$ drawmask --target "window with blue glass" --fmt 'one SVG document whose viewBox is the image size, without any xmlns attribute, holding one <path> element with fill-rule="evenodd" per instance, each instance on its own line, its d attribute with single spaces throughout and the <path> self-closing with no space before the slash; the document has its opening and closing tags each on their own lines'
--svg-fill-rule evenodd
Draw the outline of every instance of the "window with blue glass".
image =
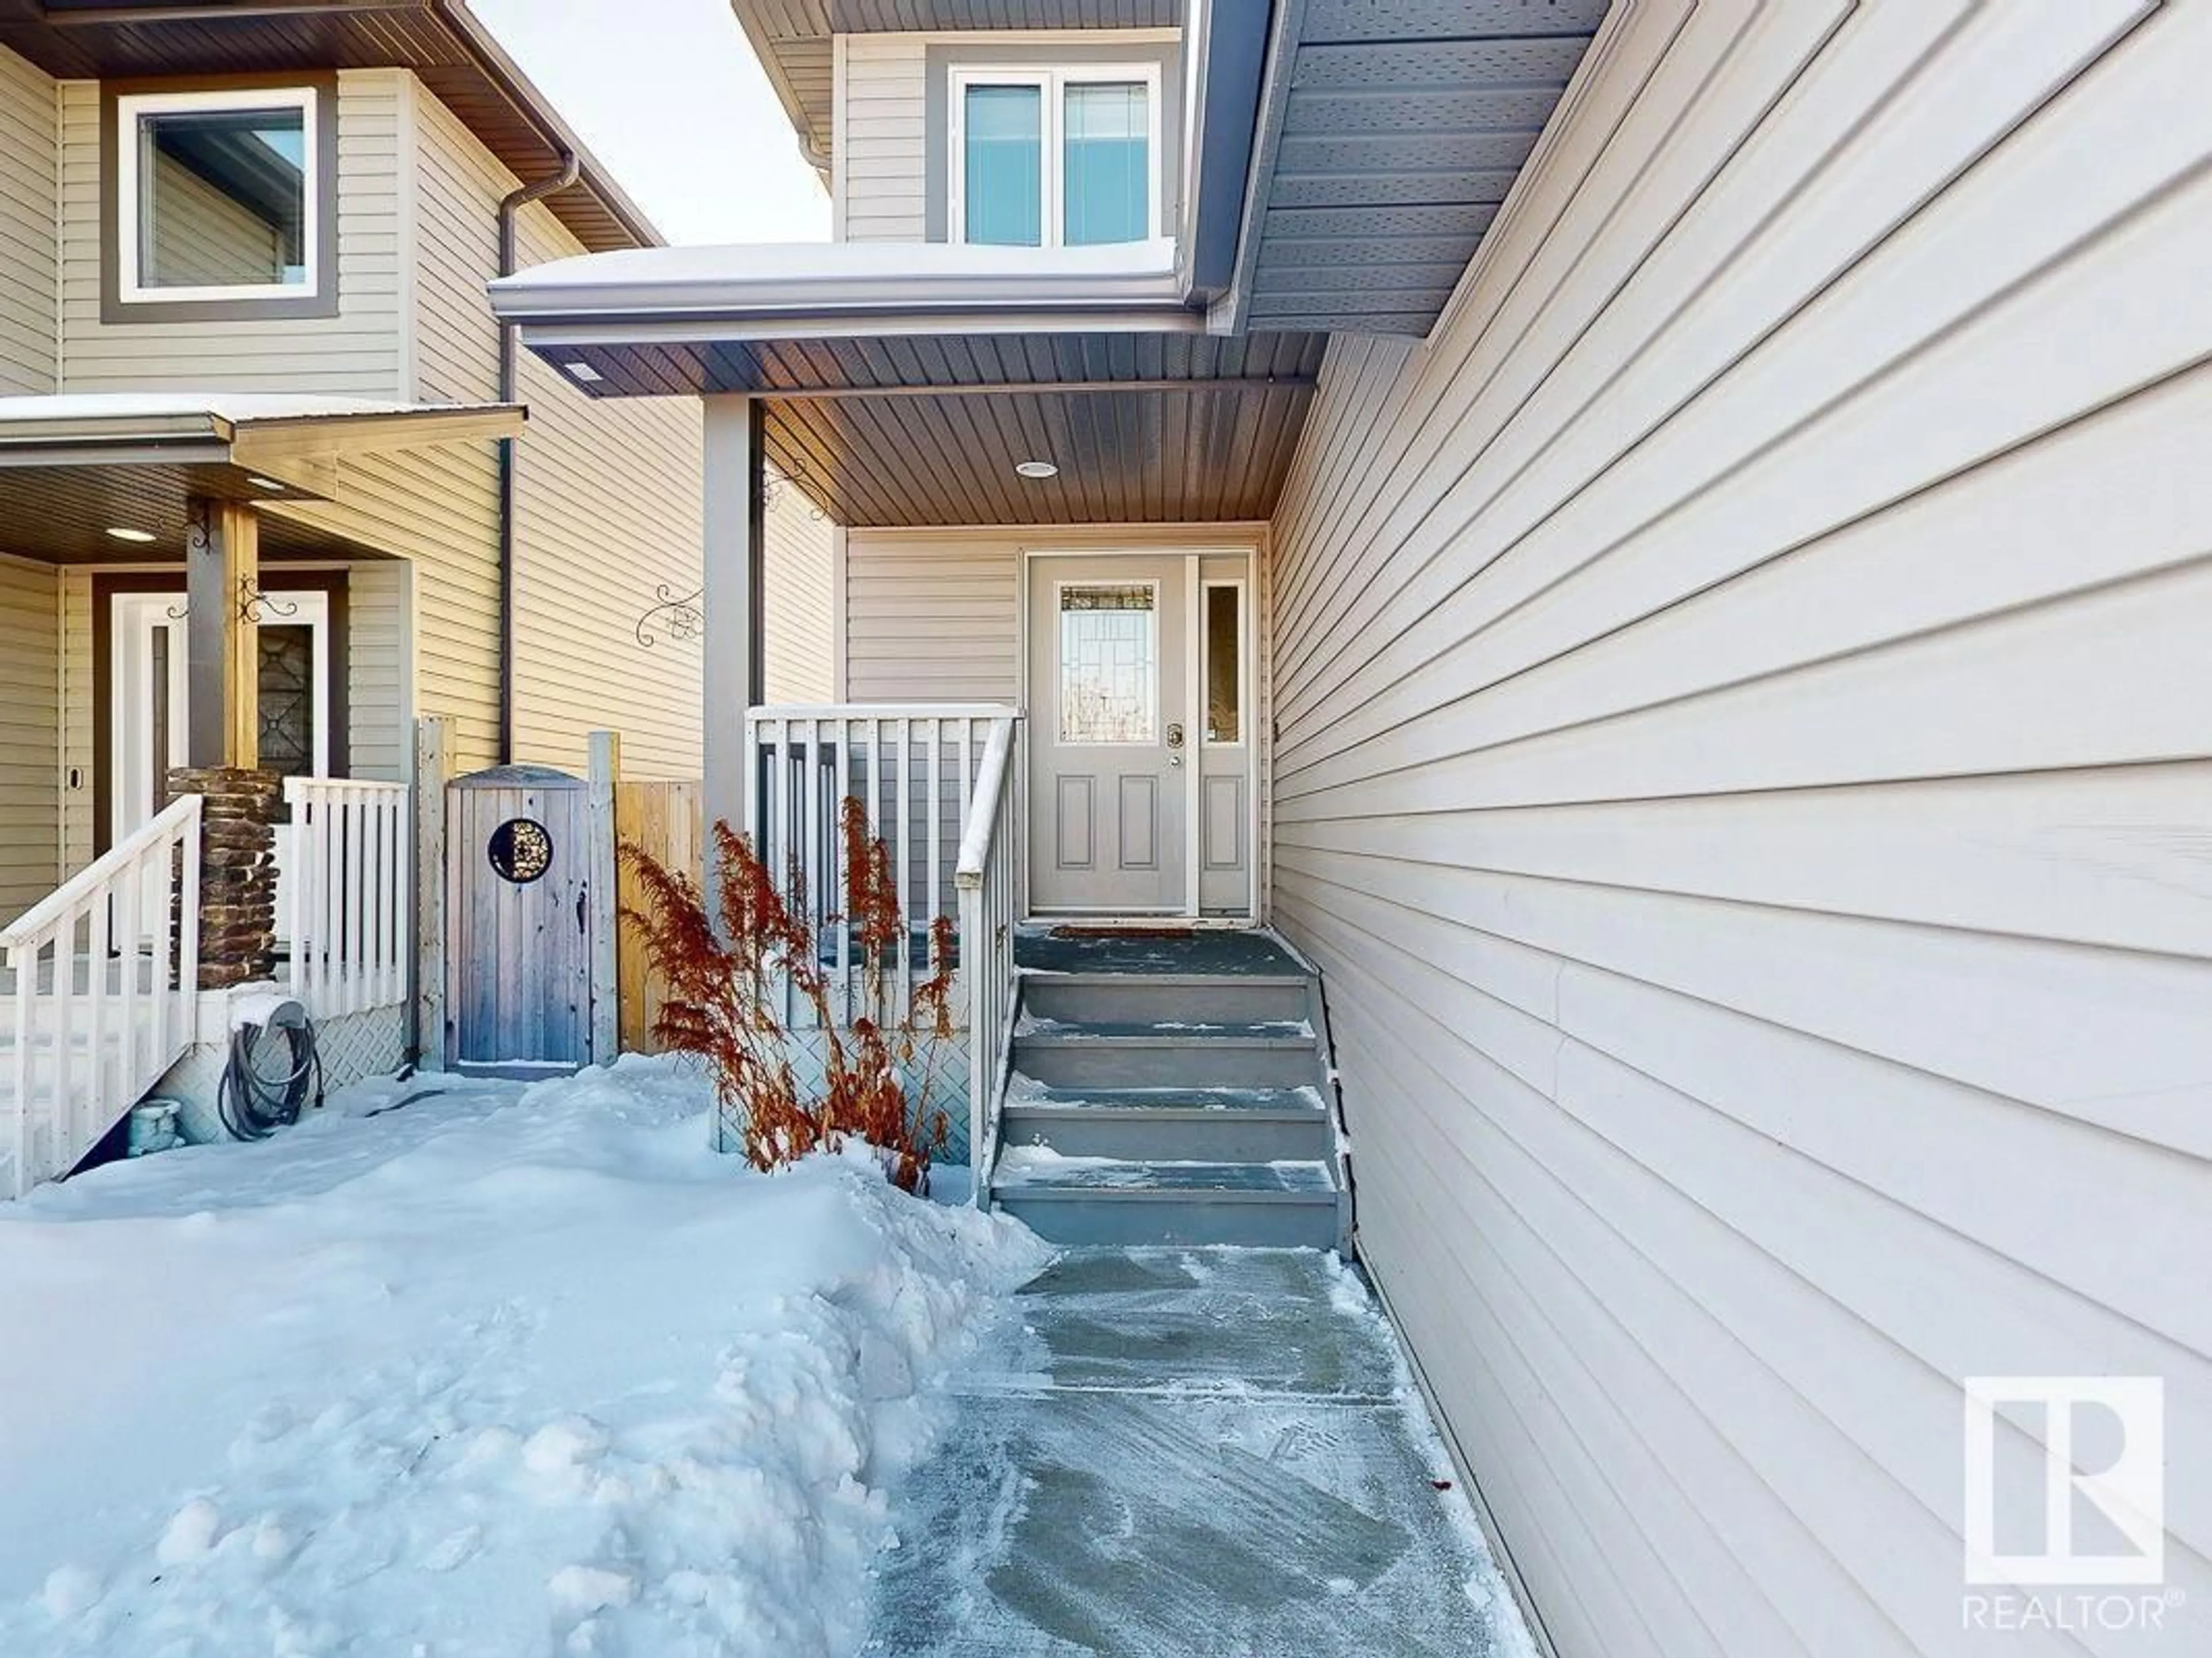
<svg viewBox="0 0 2212 1658">
<path fill-rule="evenodd" d="M 963 90 L 965 240 L 972 243 L 1017 246 L 1040 246 L 1042 228 L 1043 95 L 1036 85 L 969 84 Z"/>
<path fill-rule="evenodd" d="M 953 80 L 958 129 L 954 147 L 954 237 L 968 243 L 1007 246 L 1092 246 L 1146 240 L 1155 233 L 1153 125 L 1158 85 L 1152 70 L 956 70 Z"/>
</svg>

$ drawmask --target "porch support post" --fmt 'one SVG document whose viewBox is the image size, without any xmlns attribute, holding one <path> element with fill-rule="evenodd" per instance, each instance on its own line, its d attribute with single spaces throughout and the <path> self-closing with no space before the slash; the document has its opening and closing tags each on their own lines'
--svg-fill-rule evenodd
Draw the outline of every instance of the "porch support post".
<svg viewBox="0 0 2212 1658">
<path fill-rule="evenodd" d="M 194 496 L 188 504 L 185 554 L 188 612 L 186 631 L 188 704 L 187 758 L 191 767 L 254 769 L 258 765 L 258 610 L 253 597 L 258 593 L 258 518 L 245 503 Z"/>
<path fill-rule="evenodd" d="M 714 395 L 704 398 L 704 427 L 702 720 L 704 805 L 708 824 L 724 820 L 742 834 L 753 828 L 746 751 L 745 715 L 763 700 L 763 592 L 765 501 L 763 492 L 763 404 L 747 395 Z"/>
</svg>

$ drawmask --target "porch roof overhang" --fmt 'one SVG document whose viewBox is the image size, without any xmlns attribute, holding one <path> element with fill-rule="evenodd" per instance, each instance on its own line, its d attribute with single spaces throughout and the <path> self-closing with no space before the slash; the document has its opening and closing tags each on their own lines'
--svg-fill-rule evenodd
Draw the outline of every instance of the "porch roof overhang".
<svg viewBox="0 0 2212 1658">
<path fill-rule="evenodd" d="M 763 399 L 766 459 L 841 523 L 854 526 L 1249 521 L 1271 512 L 1302 426 L 1325 342 L 1310 332 L 1210 337 L 1202 313 L 1184 301 L 1171 243 L 1046 251 L 927 245 L 825 244 L 799 247 L 675 250 L 580 258 L 536 268 L 492 286 L 495 312 L 520 325 L 522 341 L 593 396 L 744 393 Z M 1057 477 L 1028 480 L 1013 470 L 1021 460 L 1052 461 Z"/>
<path fill-rule="evenodd" d="M 265 394 L 179 392 L 0 397 L 0 521 L 9 525 L 8 551 L 52 562 L 87 562 L 168 556 L 181 550 L 189 503 L 194 496 L 245 501 L 264 507 L 342 499 L 341 462 L 351 456 L 518 435 L 526 416 L 520 405 L 432 405 Z M 321 527 L 264 513 L 264 548 L 274 558 L 382 554 Z"/>
</svg>

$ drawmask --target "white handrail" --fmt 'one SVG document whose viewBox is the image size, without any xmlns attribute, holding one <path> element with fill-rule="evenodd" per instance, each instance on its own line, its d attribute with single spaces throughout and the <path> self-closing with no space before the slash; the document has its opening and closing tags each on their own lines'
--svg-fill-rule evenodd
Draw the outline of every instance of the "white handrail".
<svg viewBox="0 0 2212 1658">
<path fill-rule="evenodd" d="M 0 932 L 0 956 L 13 979 L 12 1016 L 4 1025 L 11 1044 L 0 1103 L 11 1108 L 13 1133 L 7 1148 L 14 1195 L 68 1172 L 160 1078 L 192 1042 L 198 989 L 202 799 L 190 794 L 180 798 Z"/>
<path fill-rule="evenodd" d="M 975 790 L 975 809 L 971 811 L 967 829 L 961 843 L 955 874 L 956 885 L 963 889 L 979 886 L 983 881 L 995 837 L 997 804 L 1005 787 L 1011 757 L 1012 722 L 1010 719 L 994 720 L 983 754 Z"/>
<path fill-rule="evenodd" d="M 1002 1097 L 1006 1083 L 1017 987 L 1013 939 L 1017 899 L 1014 792 L 1011 786 L 1013 718 L 995 720 L 986 744 L 955 875 L 960 905 L 959 938 L 969 1050 L 969 1154 L 975 1202 L 988 1203 Z"/>
<path fill-rule="evenodd" d="M 0 931 L 0 946 L 17 947 L 29 941 L 34 933 L 44 938 L 64 916 L 81 910 L 83 903 L 157 842 L 173 842 L 185 825 L 199 822 L 202 802 L 200 795 L 181 796 L 149 822 L 76 874 L 70 879 Z"/>
</svg>

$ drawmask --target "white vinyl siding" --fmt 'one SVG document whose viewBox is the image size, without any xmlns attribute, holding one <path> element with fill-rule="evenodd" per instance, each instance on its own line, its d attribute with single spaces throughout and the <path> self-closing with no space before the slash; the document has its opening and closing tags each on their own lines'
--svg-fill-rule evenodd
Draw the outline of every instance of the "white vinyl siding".
<svg viewBox="0 0 2212 1658">
<path fill-rule="evenodd" d="M 1626 9 L 1427 348 L 1337 340 L 1276 525 L 1276 921 L 1323 966 L 1349 1124 L 1360 1239 L 1561 1658 L 2119 1655 L 2139 1634 L 1961 1636 L 1961 1377 L 2137 1373 L 2166 1379 L 2170 1582 L 2195 1609 L 2212 1603 L 2212 1315 L 2197 1268 L 2212 1246 L 2212 321 L 2202 286 L 2212 257 L 2212 12 L 2203 7 L 1658 3 Z M 2008 1497 L 2033 1503 L 2027 1435 L 2007 1430 Z"/>
<path fill-rule="evenodd" d="M 412 774 L 413 676 L 411 672 L 414 569 L 407 561 L 395 559 L 350 565 L 347 573 L 348 772 L 356 778 L 406 781 Z"/>
<path fill-rule="evenodd" d="M 850 529 L 846 535 L 846 699 L 854 702 L 1016 702 L 1020 696 L 1019 537 L 1011 535 Z"/>
<path fill-rule="evenodd" d="M 403 219 L 401 104 L 411 81 L 402 70 L 343 71 L 338 87 L 337 316 L 112 325 L 101 321 L 100 88 L 94 82 L 62 82 L 61 390 L 72 392 L 204 389 L 331 393 L 387 398 L 403 396 L 400 250 Z"/>
<path fill-rule="evenodd" d="M 835 701 L 834 642 L 835 525 L 798 488 L 770 473 L 765 530 L 763 678 L 765 699 L 771 704 L 818 704 Z"/>
<path fill-rule="evenodd" d="M 56 389 L 57 270 L 57 94 L 55 82 L 25 60 L 0 47 L 0 394 L 46 394 Z"/>
<path fill-rule="evenodd" d="M 0 556 L 0 925 L 42 898 L 58 881 L 61 851 L 58 823 L 59 774 L 59 583 L 55 568 Z"/>
<path fill-rule="evenodd" d="M 856 34 L 836 37 L 838 81 L 834 107 L 834 235 L 839 240 L 921 242 L 927 239 L 926 40 L 920 35 Z"/>
<path fill-rule="evenodd" d="M 700 585 L 700 418 L 696 399 L 592 401 L 526 350 L 519 355 L 519 398 L 530 407 L 530 422 L 516 449 L 516 759 L 581 771 L 590 731 L 620 731 L 625 768 L 640 776 L 698 774 L 700 642 L 640 645 L 634 629 L 660 584 L 685 593 Z M 417 141 L 415 396 L 425 400 L 489 400 L 497 392 L 497 337 L 483 289 L 497 269 L 497 203 L 516 182 L 441 104 L 418 88 L 414 118 Z M 496 449 L 489 444 L 421 455 L 422 486 L 455 503 L 480 530 L 437 560 L 417 556 L 418 709 L 454 715 L 464 765 L 488 764 L 496 751 L 499 642 Z M 543 204 L 532 204 L 518 219 L 518 261 L 526 267 L 583 251 Z"/>
</svg>

